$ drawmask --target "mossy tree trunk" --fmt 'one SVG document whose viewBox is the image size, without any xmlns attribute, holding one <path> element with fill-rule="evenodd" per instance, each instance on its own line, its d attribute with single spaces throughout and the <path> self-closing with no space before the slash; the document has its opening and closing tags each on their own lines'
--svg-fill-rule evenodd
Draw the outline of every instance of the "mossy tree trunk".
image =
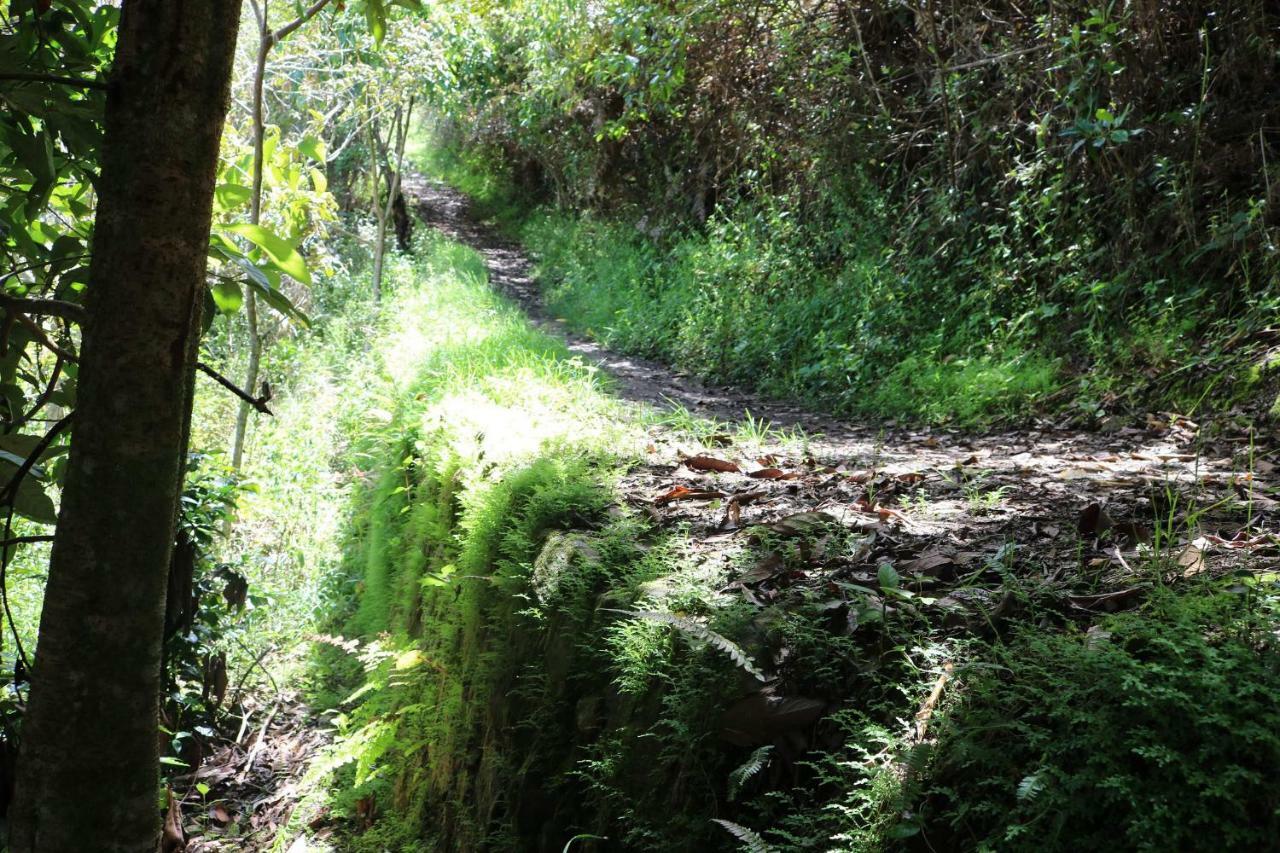
<svg viewBox="0 0 1280 853">
<path fill-rule="evenodd" d="M 30 702 L 21 734 L 17 792 L 11 815 L 11 853 L 58 853 L 93 849 L 105 853 L 150 853 L 156 849 L 160 827 L 158 801 L 158 697 L 166 578 L 181 483 L 216 170 L 241 0 L 125 0 L 107 105 L 85 331 L 72 445 L 43 608 Z"/>
</svg>

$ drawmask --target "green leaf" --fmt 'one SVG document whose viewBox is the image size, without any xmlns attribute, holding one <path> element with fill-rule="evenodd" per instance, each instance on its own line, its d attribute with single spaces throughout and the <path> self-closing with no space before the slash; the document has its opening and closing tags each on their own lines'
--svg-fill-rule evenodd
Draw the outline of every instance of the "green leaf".
<svg viewBox="0 0 1280 853">
<path fill-rule="evenodd" d="M 244 298 L 242 287 L 238 282 L 232 281 L 220 280 L 212 286 L 211 293 L 218 310 L 229 315 L 237 313 L 242 306 Z"/>
<path fill-rule="evenodd" d="M 386 10 L 383 0 L 366 0 L 364 10 L 369 29 L 376 42 L 380 44 L 385 36 L 386 22 Z"/>
<path fill-rule="evenodd" d="M 886 562 L 879 565 L 878 572 L 878 580 L 882 589 L 887 591 L 898 589 L 901 581 L 900 576 L 890 563 Z"/>
<path fill-rule="evenodd" d="M 312 280 L 304 260 L 295 247 L 290 243 L 262 226 L 249 223 L 239 223 L 226 227 L 226 230 L 244 237 L 262 250 L 276 267 L 300 282 L 310 285 Z"/>
<path fill-rule="evenodd" d="M 307 314 L 293 304 L 279 289 L 254 287 L 255 291 L 273 308 L 281 314 L 294 320 L 304 327 L 309 327 L 311 323 Z"/>
<path fill-rule="evenodd" d="M 325 163 L 325 149 L 323 141 L 315 137 L 309 136 L 301 141 L 297 147 L 299 151 L 311 159 L 322 165 Z"/>
<path fill-rule="evenodd" d="M 241 206 L 249 201 L 252 196 L 251 188 L 232 183 L 224 183 L 217 186 L 215 190 L 215 196 L 219 207 L 224 210 L 232 210 Z"/>
<path fill-rule="evenodd" d="M 37 522 L 51 525 L 57 522 L 57 513 L 53 502 L 34 477 L 29 474 L 20 481 L 13 503 L 13 508 L 16 513 Z M 5 482 L 0 489 L 6 488 L 19 468 L 6 454 L 0 457 L 0 474 Z"/>
</svg>

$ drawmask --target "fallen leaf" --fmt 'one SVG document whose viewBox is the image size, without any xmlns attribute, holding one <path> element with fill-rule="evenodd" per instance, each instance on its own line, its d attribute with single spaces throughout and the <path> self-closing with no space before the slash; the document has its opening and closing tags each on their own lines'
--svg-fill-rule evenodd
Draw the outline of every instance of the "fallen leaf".
<svg viewBox="0 0 1280 853">
<path fill-rule="evenodd" d="M 1099 502 L 1095 502 L 1088 505 L 1081 513 L 1077 527 L 1079 534 L 1086 537 L 1097 537 L 1113 526 L 1113 521 Z"/>
<path fill-rule="evenodd" d="M 944 574 L 940 570 L 946 567 L 955 566 L 953 555 L 937 552 L 929 553 L 927 552 L 902 565 L 902 570 L 907 573 L 914 574 L 926 574 L 939 575 Z"/>
<path fill-rule="evenodd" d="M 824 512 L 801 512 L 786 517 L 766 526 L 768 530 L 781 536 L 792 536 L 803 535 L 823 526 L 837 522 L 836 517 Z"/>
<path fill-rule="evenodd" d="M 232 817 L 222 805 L 218 804 L 214 804 L 209 809 L 209 814 L 212 819 L 219 824 L 224 825 L 228 824 L 232 821 Z"/>
<path fill-rule="evenodd" d="M 662 506 L 675 501 L 686 500 L 712 500 L 722 498 L 726 496 L 724 492 L 709 490 L 693 490 L 683 486 L 677 486 L 653 500 L 654 506 Z"/>
<path fill-rule="evenodd" d="M 721 734 L 724 739 L 739 746 L 757 746 L 772 742 L 781 735 L 804 730 L 815 723 L 827 708 L 827 702 L 802 697 L 772 696 L 760 692 L 747 696 L 730 706 L 721 717 Z"/>
<path fill-rule="evenodd" d="M 1203 549 L 1194 543 L 1190 543 L 1178 554 L 1177 561 L 1179 566 L 1183 567 L 1182 577 L 1190 577 L 1200 573 L 1206 569 L 1206 563 Z"/>
<path fill-rule="evenodd" d="M 182 826 L 180 804 L 176 799 L 171 788 L 167 788 L 166 793 L 168 805 L 164 821 L 160 847 L 161 853 L 182 853 L 186 848 L 186 841 Z"/>
<path fill-rule="evenodd" d="M 684 464 L 693 470 L 704 471 L 712 471 L 728 473 L 738 472 L 740 468 L 736 463 L 701 454 L 684 459 Z"/>
<path fill-rule="evenodd" d="M 744 584 L 754 584 L 770 579 L 782 572 L 785 566 L 783 558 L 777 552 L 771 552 L 761 559 L 750 569 L 737 578 L 737 582 Z"/>
<path fill-rule="evenodd" d="M 768 467 L 747 472 L 747 476 L 753 479 L 778 480 L 786 480 L 799 478 L 801 475 L 797 473 L 790 473 L 775 467 Z"/>
<path fill-rule="evenodd" d="M 1115 612 L 1133 603 L 1141 595 L 1142 587 L 1133 587 L 1104 593 L 1068 596 L 1068 601 L 1074 606 L 1083 610 L 1098 612 Z"/>
</svg>

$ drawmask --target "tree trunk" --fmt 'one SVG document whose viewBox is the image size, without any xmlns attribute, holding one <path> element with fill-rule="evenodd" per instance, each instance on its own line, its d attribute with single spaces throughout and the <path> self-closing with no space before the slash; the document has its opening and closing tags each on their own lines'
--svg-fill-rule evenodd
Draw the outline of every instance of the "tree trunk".
<svg viewBox="0 0 1280 853">
<path fill-rule="evenodd" d="M 157 719 L 165 587 L 182 475 L 194 357 L 202 301 L 213 190 L 241 0 L 125 0 L 106 111 L 101 171 L 73 440 L 45 595 L 30 701 L 22 728 L 17 793 L 11 816 L 11 853 L 58 853 L 91 849 L 105 853 L 153 853 L 160 835 Z"/>
</svg>

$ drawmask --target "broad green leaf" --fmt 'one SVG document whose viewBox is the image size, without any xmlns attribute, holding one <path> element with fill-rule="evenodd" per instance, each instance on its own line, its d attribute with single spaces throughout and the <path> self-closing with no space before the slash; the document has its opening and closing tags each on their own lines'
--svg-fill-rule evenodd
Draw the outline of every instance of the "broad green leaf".
<svg viewBox="0 0 1280 853">
<path fill-rule="evenodd" d="M 37 522 L 47 524 L 55 524 L 57 520 L 57 513 L 52 499 L 47 495 L 34 477 L 29 474 L 20 481 L 13 503 L 13 508 L 16 513 Z M 0 457 L 0 477 L 4 482 L 0 486 L 0 490 L 6 488 L 19 467 L 6 456 Z"/>
<path fill-rule="evenodd" d="M 382 42 L 385 35 L 386 23 L 386 10 L 383 0 L 365 0 L 364 10 L 370 32 L 378 44 Z"/>
<path fill-rule="evenodd" d="M 215 193 L 218 206 L 224 210 L 231 210 L 246 204 L 251 199 L 252 193 L 251 188 L 232 183 L 224 183 L 217 186 Z"/>
<path fill-rule="evenodd" d="M 309 136 L 301 141 L 297 146 L 299 151 L 311 159 L 322 165 L 325 163 L 325 147 L 323 141 L 315 137 Z"/>
<path fill-rule="evenodd" d="M 255 291 L 273 308 L 281 314 L 294 320 L 304 327 L 310 327 L 310 320 L 306 313 L 299 309 L 278 289 L 270 288 L 254 287 Z"/>
<path fill-rule="evenodd" d="M 326 193 L 328 188 L 327 178 L 323 170 L 313 167 L 310 171 L 313 188 L 318 193 Z"/>
<path fill-rule="evenodd" d="M 40 435 L 14 434 L 0 435 L 0 450 L 17 456 L 19 463 L 33 452 L 42 439 Z"/>
<path fill-rule="evenodd" d="M 295 247 L 287 241 L 262 226 L 249 223 L 238 223 L 225 229 L 244 237 L 261 249 L 279 270 L 310 286 L 312 280 L 304 260 Z"/>
<path fill-rule="evenodd" d="M 890 563 L 885 562 L 880 564 L 878 571 L 878 580 L 881 587 L 884 591 L 889 591 L 898 589 L 900 585 L 900 577 L 898 573 Z"/>
<path fill-rule="evenodd" d="M 212 286 L 211 293 L 218 310 L 229 315 L 239 311 L 243 303 L 244 297 L 242 288 L 238 282 L 232 281 L 220 280 Z"/>
</svg>

